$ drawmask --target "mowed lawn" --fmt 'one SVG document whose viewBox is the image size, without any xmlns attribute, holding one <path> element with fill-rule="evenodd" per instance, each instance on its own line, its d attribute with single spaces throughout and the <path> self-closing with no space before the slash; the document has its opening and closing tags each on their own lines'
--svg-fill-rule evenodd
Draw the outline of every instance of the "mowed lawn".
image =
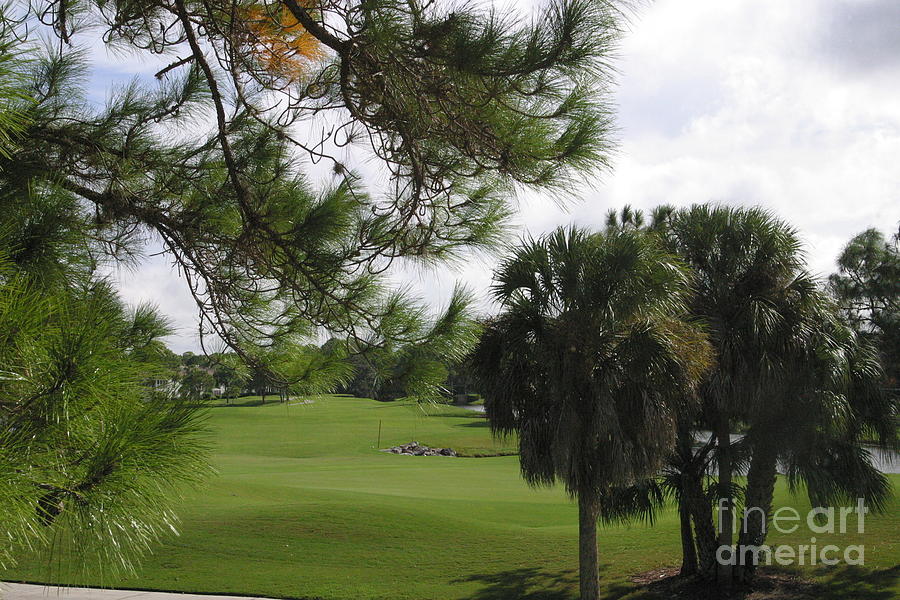
<svg viewBox="0 0 900 600">
<path fill-rule="evenodd" d="M 459 408 L 328 396 L 314 398 L 310 404 L 273 402 L 260 406 L 252 399 L 242 399 L 237 406 L 211 408 L 209 422 L 214 434 L 216 475 L 201 490 L 189 493 L 181 510 L 180 537 L 171 537 L 148 558 L 137 577 L 118 578 L 74 571 L 64 557 L 24 557 L 16 569 L 0 573 L 2 579 L 134 588 L 298 598 L 426 600 L 457 599 L 573 598 L 577 596 L 577 509 L 561 489 L 530 489 L 520 480 L 517 456 L 467 458 L 398 456 L 376 450 L 380 423 L 382 447 L 413 441 L 435 446 L 448 446 L 471 456 L 514 451 L 514 443 L 493 441 L 483 416 Z M 867 517 L 865 534 L 816 535 L 816 544 L 865 544 L 866 568 L 804 568 L 806 573 L 828 583 L 832 598 L 891 598 L 900 592 L 897 581 L 900 558 L 900 503 L 895 498 L 885 515 Z M 629 576 L 657 567 L 677 565 L 681 555 L 676 517 L 668 510 L 653 527 L 642 525 L 603 527 L 600 533 L 602 581 L 608 598 L 636 597 Z M 808 544 L 811 534 L 803 527 L 795 534 L 770 536 L 770 543 Z M 806 501 L 790 496 L 780 481 L 776 503 L 808 510 Z"/>
</svg>

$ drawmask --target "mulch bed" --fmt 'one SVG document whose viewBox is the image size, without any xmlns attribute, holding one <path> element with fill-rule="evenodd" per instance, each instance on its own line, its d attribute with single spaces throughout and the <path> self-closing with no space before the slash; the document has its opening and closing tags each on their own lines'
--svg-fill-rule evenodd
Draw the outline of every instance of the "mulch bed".
<svg viewBox="0 0 900 600">
<path fill-rule="evenodd" d="M 635 597 L 643 599 L 658 599 L 680 598 L 694 600 L 814 600 L 821 597 L 821 591 L 815 583 L 795 575 L 783 573 L 761 571 L 757 573 L 752 586 L 736 585 L 729 590 L 718 589 L 678 575 L 679 568 L 659 568 L 630 577 L 631 581 L 640 587 Z"/>
</svg>

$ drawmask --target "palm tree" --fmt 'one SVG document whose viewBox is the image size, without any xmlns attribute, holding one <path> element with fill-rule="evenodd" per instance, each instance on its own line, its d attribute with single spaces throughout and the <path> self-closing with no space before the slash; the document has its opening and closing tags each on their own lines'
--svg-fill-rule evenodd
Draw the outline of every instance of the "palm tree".
<svg viewBox="0 0 900 600">
<path fill-rule="evenodd" d="M 767 392 L 778 388 L 792 366 L 787 353 L 794 299 L 805 291 L 808 285 L 799 238 L 792 228 L 762 209 L 699 205 L 670 214 L 661 232 L 671 251 L 679 255 L 694 271 L 694 292 L 690 304 L 690 315 L 706 323 L 716 355 L 715 367 L 707 374 L 701 387 L 702 416 L 714 434 L 716 444 L 718 531 L 715 546 L 731 549 L 735 487 L 732 478 L 738 456 L 730 438 L 733 425 L 753 412 L 767 399 Z M 707 540 L 698 540 L 701 549 L 700 564 L 707 566 L 715 564 L 709 553 L 716 550 Z M 732 569 L 726 564 L 718 567 L 719 582 L 731 582 Z M 698 528 L 708 532 L 709 522 Z M 691 496 L 703 493 L 696 488 Z"/>
<path fill-rule="evenodd" d="M 796 365 L 779 394 L 773 394 L 764 409 L 752 417 L 747 439 L 751 453 L 745 497 L 746 505 L 762 509 L 761 517 L 747 520 L 742 528 L 738 544 L 738 578 L 748 580 L 756 568 L 756 556 L 752 553 L 744 554 L 743 548 L 762 546 L 766 537 L 766 523 L 771 507 L 777 468 L 780 462 L 792 489 L 803 483 L 812 506 L 833 506 L 841 502 L 855 503 L 859 497 L 874 511 L 883 510 L 891 493 L 891 482 L 874 465 L 864 443 L 865 438 L 873 438 L 889 448 L 897 448 L 897 438 L 893 418 L 896 410 L 894 400 L 880 388 L 884 376 L 875 348 L 838 319 L 837 310 L 821 294 L 817 294 L 818 310 L 808 310 L 807 318 L 810 331 L 803 347 L 799 347 Z"/>
<path fill-rule="evenodd" d="M 665 204 L 652 208 L 649 221 L 645 217 L 644 211 L 636 209 L 626 204 L 619 212 L 612 208 L 607 212 L 605 220 L 605 232 L 611 232 L 629 229 L 656 232 L 663 230 L 676 212 L 674 205 Z"/>
<path fill-rule="evenodd" d="M 709 350 L 702 332 L 681 320 L 688 292 L 688 274 L 678 260 L 662 251 L 654 239 L 636 230 L 595 234 L 576 228 L 557 230 L 538 240 L 525 242 L 498 269 L 493 293 L 502 306 L 502 313 L 488 323 L 472 360 L 494 435 L 518 433 L 522 475 L 531 486 L 551 485 L 560 480 L 579 505 L 580 598 L 593 600 L 599 597 L 597 526 L 605 498 L 618 487 L 642 481 L 656 473 L 674 445 L 677 405 L 686 399 L 709 362 Z"/>
<path fill-rule="evenodd" d="M 639 211 L 609 212 L 606 230 L 642 229 L 660 233 L 696 272 L 696 292 L 691 305 L 693 316 L 706 321 L 720 359 L 701 388 L 703 400 L 698 409 L 679 414 L 679 442 L 656 484 L 664 494 L 675 498 L 679 507 L 683 553 L 682 574 L 710 576 L 715 565 L 716 539 L 710 497 L 730 499 L 738 488 L 729 481 L 737 462 L 747 465 L 747 485 L 743 492 L 746 506 L 762 510 L 742 524 L 737 550 L 737 579 L 749 579 L 756 557 L 741 550 L 764 542 L 778 464 L 787 469 L 789 484 L 804 483 L 813 506 L 862 497 L 873 509 L 882 506 L 890 490 L 883 475 L 874 468 L 861 442 L 864 437 L 877 437 L 883 444 L 896 445 L 893 401 L 878 389 L 882 374 L 872 349 L 860 342 L 851 330 L 837 321 L 837 309 L 822 292 L 820 284 L 806 272 L 796 236 L 787 225 L 758 209 L 731 209 L 706 205 L 678 211 L 666 205 L 653 210 L 651 222 L 646 225 Z M 639 507 L 658 508 L 647 496 L 651 481 L 630 488 L 646 493 L 629 507 L 619 507 L 619 513 L 648 519 Z M 727 432 L 737 419 L 750 426 L 743 441 L 733 445 Z M 719 465 L 718 489 L 709 494 L 703 482 L 711 464 Z M 716 433 L 697 447 L 689 431 L 710 428 Z M 730 527 L 725 527 L 717 544 L 730 545 Z M 740 403 L 728 404 L 729 388 Z M 724 510 L 719 522 L 731 518 Z M 725 567 L 722 581 L 731 579 Z"/>
<path fill-rule="evenodd" d="M 677 418 L 675 447 L 667 459 L 661 473 L 654 477 L 628 486 L 611 488 L 602 496 L 600 506 L 600 521 L 606 523 L 628 523 L 638 521 L 653 525 L 658 511 L 668 509 L 670 501 L 675 501 L 679 517 L 682 552 L 681 576 L 689 577 L 708 570 L 712 566 L 698 561 L 702 558 L 714 557 L 715 551 L 714 543 L 715 537 L 712 518 L 712 506 L 708 499 L 710 495 L 704 485 L 715 445 L 710 440 L 696 448 L 693 433 L 693 409 L 679 411 Z"/>
</svg>

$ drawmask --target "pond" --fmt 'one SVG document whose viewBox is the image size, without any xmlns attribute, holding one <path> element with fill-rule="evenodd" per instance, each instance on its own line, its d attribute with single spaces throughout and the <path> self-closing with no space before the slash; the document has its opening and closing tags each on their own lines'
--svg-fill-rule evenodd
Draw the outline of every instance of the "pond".
<svg viewBox="0 0 900 600">
<path fill-rule="evenodd" d="M 867 445 L 866 447 L 869 451 L 872 462 L 882 473 L 896 474 L 900 473 L 900 453 L 890 450 L 886 450 L 873 445 Z M 463 405 L 462 407 L 473 412 L 484 413 L 486 408 L 482 405 Z M 710 434 L 708 431 L 697 431 L 694 438 L 699 442 L 707 440 Z M 739 434 L 732 434 L 732 443 L 741 440 L 743 435 Z"/>
<path fill-rule="evenodd" d="M 871 461 L 882 473 L 895 474 L 900 473 L 900 454 L 892 450 L 887 450 L 875 445 L 868 444 L 864 446 L 869 452 Z M 709 431 L 700 430 L 694 433 L 694 439 L 698 445 L 708 440 L 710 435 Z M 731 439 L 732 443 L 739 441 L 743 438 L 743 434 L 732 434 Z M 783 474 L 783 469 L 779 468 L 779 472 Z"/>
</svg>

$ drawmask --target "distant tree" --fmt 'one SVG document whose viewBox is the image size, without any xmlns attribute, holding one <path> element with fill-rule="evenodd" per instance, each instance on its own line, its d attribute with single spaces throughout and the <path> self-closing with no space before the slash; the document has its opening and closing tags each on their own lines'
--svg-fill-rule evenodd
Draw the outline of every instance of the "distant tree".
<svg viewBox="0 0 900 600">
<path fill-rule="evenodd" d="M 478 394 L 478 383 L 475 377 L 474 372 L 473 356 L 470 354 L 457 364 L 450 366 L 447 381 L 447 386 L 451 394 L 464 396 L 467 402 Z"/>
<path fill-rule="evenodd" d="M 212 389 L 215 385 L 215 380 L 212 374 L 206 369 L 201 367 L 193 366 L 186 369 L 182 374 L 180 378 L 179 390 L 182 397 L 195 401 L 211 397 Z"/>
<path fill-rule="evenodd" d="M 900 248 L 897 234 L 888 240 L 882 233 L 875 229 L 868 229 L 854 237 L 844 249 L 838 259 L 838 272 L 829 277 L 830 287 L 848 322 L 863 336 L 872 339 L 879 349 L 889 382 L 889 387 L 900 387 Z"/>
<path fill-rule="evenodd" d="M 222 353 L 217 356 L 213 374 L 216 385 L 224 389 L 224 396 L 229 399 L 237 397 L 244 389 L 251 377 L 251 373 L 244 363 L 234 353 Z"/>
<path fill-rule="evenodd" d="M 661 250 L 652 237 L 634 231 L 591 234 L 581 229 L 558 230 L 536 241 L 527 241 L 502 263 L 495 276 L 494 294 L 503 307 L 499 316 L 489 322 L 474 355 L 473 364 L 494 434 L 518 433 L 522 475 L 531 485 L 550 485 L 560 480 L 579 505 L 580 598 L 590 600 L 599 599 L 597 525 L 605 498 L 618 487 L 656 474 L 675 443 L 676 407 L 688 397 L 711 359 L 703 334 L 680 319 L 686 308 L 689 277 L 679 261 Z"/>
<path fill-rule="evenodd" d="M 202 354 L 196 354 L 190 351 L 186 351 L 181 356 L 181 363 L 186 367 L 206 367 L 209 365 L 209 361 L 208 357 Z"/>
<path fill-rule="evenodd" d="M 260 396 L 262 402 L 265 403 L 267 396 L 271 394 L 272 384 L 270 375 L 267 369 L 257 367 L 250 371 L 250 377 L 247 383 L 247 390 L 253 394 Z"/>
<path fill-rule="evenodd" d="M 376 395 L 375 389 L 376 377 L 376 373 L 369 360 L 364 356 L 360 354 L 350 354 L 347 359 L 348 362 L 351 366 L 353 374 L 347 383 L 338 388 L 340 392 L 361 398 L 374 398 Z"/>
<path fill-rule="evenodd" d="M 430 322 L 421 315 L 411 314 L 407 311 L 390 308 L 385 312 L 395 316 L 383 319 L 368 338 L 359 343 L 353 343 L 343 349 L 354 368 L 354 376 L 349 380 L 345 389 L 353 394 L 382 401 L 394 400 L 401 397 L 413 397 L 423 400 L 435 400 L 448 397 L 449 392 L 445 386 L 451 367 L 463 360 L 477 339 L 479 327 L 470 311 L 468 293 L 462 288 L 456 287 L 446 308 L 436 320 Z M 403 302 L 402 296 L 398 296 L 390 302 Z"/>
</svg>

